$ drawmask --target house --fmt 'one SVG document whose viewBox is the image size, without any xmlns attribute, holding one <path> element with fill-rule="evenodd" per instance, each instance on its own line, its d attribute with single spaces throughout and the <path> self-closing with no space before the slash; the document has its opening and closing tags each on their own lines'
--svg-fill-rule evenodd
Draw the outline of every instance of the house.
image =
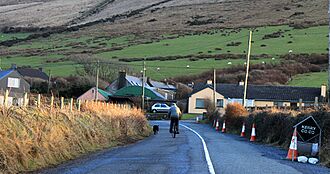
<svg viewBox="0 0 330 174">
<path fill-rule="evenodd" d="M 8 105 L 14 105 L 19 106 L 23 105 L 24 98 L 24 94 L 30 92 L 30 87 L 29 83 L 25 81 L 21 74 L 17 72 L 18 71 L 14 69 L 10 69 L 8 70 L 0 71 L 0 105 L 4 104 L 5 95 L 5 91 L 7 90 L 9 91 L 8 100 Z"/>
<path fill-rule="evenodd" d="M 125 74 L 127 73 L 123 71 L 119 73 L 119 77 L 106 88 L 106 90 L 113 94 L 114 94 L 119 90 L 125 87 L 135 86 L 136 87 L 142 87 L 143 82 L 141 78 L 136 77 Z M 146 78 L 144 86 L 146 88 L 153 91 L 153 93 L 160 93 L 156 95 L 160 95 L 167 100 L 173 100 L 175 96 L 176 88 L 175 86 L 171 85 L 161 82 L 154 81 L 149 78 Z"/>
<path fill-rule="evenodd" d="M 318 102 L 323 101 L 326 96 L 326 86 L 322 86 L 321 88 L 303 87 L 281 86 L 252 85 L 251 85 L 248 85 L 247 90 L 246 107 L 271 107 L 275 106 L 284 107 L 298 107 L 300 102 L 302 106 L 311 106 Z M 216 99 L 217 107 L 220 111 L 224 111 L 224 108 L 227 104 L 235 102 L 242 103 L 243 100 L 244 86 L 243 84 L 216 84 Z M 205 110 L 207 100 L 213 101 L 213 84 L 210 83 L 206 84 L 196 84 L 189 98 L 188 103 L 188 113 L 201 113 L 206 112 L 206 108 Z"/>
<path fill-rule="evenodd" d="M 18 73 L 20 73 L 27 81 L 32 80 L 46 81 L 46 83 L 49 79 L 49 76 L 44 72 L 43 72 L 42 68 L 36 69 L 30 68 L 18 67 L 17 69 Z"/>
<path fill-rule="evenodd" d="M 80 96 L 79 95 L 78 100 L 84 101 L 89 100 L 95 100 L 96 92 L 96 88 L 97 87 L 94 87 L 92 88 Z M 97 97 L 99 101 L 108 101 L 110 96 L 113 95 L 101 89 L 98 89 L 97 92 L 98 90 L 97 95 Z"/>
</svg>

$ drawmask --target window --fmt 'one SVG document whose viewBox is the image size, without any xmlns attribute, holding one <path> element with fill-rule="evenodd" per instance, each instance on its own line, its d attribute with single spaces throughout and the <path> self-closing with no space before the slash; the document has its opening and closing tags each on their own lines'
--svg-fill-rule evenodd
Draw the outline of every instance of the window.
<svg viewBox="0 0 330 174">
<path fill-rule="evenodd" d="M 165 108 L 169 107 L 167 105 L 163 104 L 161 104 L 161 107 Z"/>
<path fill-rule="evenodd" d="M 8 82 L 7 87 L 12 88 L 19 88 L 20 84 L 20 79 L 16 78 L 8 78 Z"/>
<path fill-rule="evenodd" d="M 196 99 L 196 108 L 200 109 L 204 109 L 205 107 L 205 100 L 203 99 Z"/>
<path fill-rule="evenodd" d="M 222 99 L 217 99 L 217 107 L 223 107 L 224 105 L 224 100 Z"/>
</svg>

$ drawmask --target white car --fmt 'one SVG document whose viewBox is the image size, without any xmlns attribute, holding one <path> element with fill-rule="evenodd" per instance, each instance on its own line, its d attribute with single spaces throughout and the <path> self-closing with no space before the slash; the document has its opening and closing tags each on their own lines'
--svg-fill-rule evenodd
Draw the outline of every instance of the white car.
<svg viewBox="0 0 330 174">
<path fill-rule="evenodd" d="M 159 112 L 168 112 L 170 108 L 167 104 L 163 103 L 156 103 L 151 107 L 151 111 L 154 113 Z"/>
</svg>

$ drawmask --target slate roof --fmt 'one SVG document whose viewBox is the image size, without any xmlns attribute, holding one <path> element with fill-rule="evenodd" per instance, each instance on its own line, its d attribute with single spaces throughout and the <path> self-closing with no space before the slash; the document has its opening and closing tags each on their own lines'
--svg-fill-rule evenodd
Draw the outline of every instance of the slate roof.
<svg viewBox="0 0 330 174">
<path fill-rule="evenodd" d="M 136 96 L 141 96 L 142 92 L 142 87 L 138 86 L 130 86 L 122 88 L 115 93 L 114 96 L 125 96 L 129 97 Z M 155 91 L 151 88 L 147 87 L 145 87 L 145 96 L 147 97 L 149 97 L 153 100 L 165 100 L 165 99 L 162 95 Z"/>
<path fill-rule="evenodd" d="M 49 77 L 45 72 L 38 70 L 40 69 L 26 68 L 18 68 L 17 70 L 23 77 L 38 78 L 46 81 L 50 78 Z"/>
<path fill-rule="evenodd" d="M 161 82 L 151 80 L 149 81 L 151 86 L 156 88 L 168 90 L 176 90 L 176 87 L 172 85 L 171 85 Z"/>
<path fill-rule="evenodd" d="M 319 97 L 320 100 L 321 88 L 305 87 L 281 86 L 277 86 L 255 85 L 248 85 L 247 94 L 247 99 L 254 99 L 267 101 L 271 100 L 272 101 L 299 101 L 300 98 L 304 101 L 308 101 L 313 102 L 315 99 L 315 97 Z M 244 87 L 237 84 L 216 84 L 216 91 L 222 95 L 226 98 L 243 98 Z M 213 89 L 213 85 L 201 84 L 196 84 L 194 87 L 192 94 L 193 94 L 206 88 L 209 88 Z"/>
</svg>

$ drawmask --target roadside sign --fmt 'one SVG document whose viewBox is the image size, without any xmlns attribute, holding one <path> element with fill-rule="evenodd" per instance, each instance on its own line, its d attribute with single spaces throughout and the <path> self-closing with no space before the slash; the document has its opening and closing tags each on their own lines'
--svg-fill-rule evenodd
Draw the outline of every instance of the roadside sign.
<svg viewBox="0 0 330 174">
<path fill-rule="evenodd" d="M 309 142 L 309 141 L 314 139 L 315 138 L 320 135 L 321 131 L 320 127 L 312 116 L 309 116 L 309 117 L 305 119 L 293 127 L 297 128 L 297 133 L 300 139 L 305 142 Z"/>
</svg>

